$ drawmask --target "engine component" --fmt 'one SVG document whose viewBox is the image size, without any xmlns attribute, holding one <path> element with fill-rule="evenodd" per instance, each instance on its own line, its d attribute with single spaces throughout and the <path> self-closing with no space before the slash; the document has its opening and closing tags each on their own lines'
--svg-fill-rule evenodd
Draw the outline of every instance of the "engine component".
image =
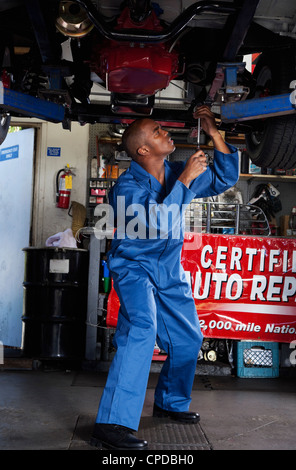
<svg viewBox="0 0 296 470">
<path fill-rule="evenodd" d="M 59 8 L 59 16 L 56 20 L 56 26 L 59 31 L 64 35 L 70 37 L 84 37 L 93 29 L 94 25 L 88 17 L 86 11 L 82 8 L 76 2 L 70 1 L 61 1 Z"/>
<path fill-rule="evenodd" d="M 204 64 L 197 62 L 190 62 L 186 67 L 186 79 L 190 82 L 196 84 L 206 79 L 206 68 Z"/>
<path fill-rule="evenodd" d="M 155 94 L 159 90 L 167 87 L 170 81 L 176 75 L 178 66 L 178 55 L 172 52 L 168 52 L 163 45 L 152 46 L 148 45 L 141 46 L 132 44 L 124 44 L 112 43 L 98 51 L 98 61 L 94 61 L 92 67 L 106 84 L 108 90 L 112 92 L 151 95 Z"/>
<path fill-rule="evenodd" d="M 106 83 L 106 87 L 109 91 L 117 93 L 138 94 L 151 96 L 160 90 L 167 87 L 172 79 L 176 77 L 178 73 L 178 54 L 174 51 L 169 51 L 167 47 L 164 43 L 154 44 L 149 44 L 130 42 L 105 41 L 102 45 L 94 47 L 91 66 L 92 70 Z M 139 24 L 135 24 L 130 18 L 128 10 L 125 8 L 118 19 L 116 29 L 125 30 L 133 29 L 137 28 L 156 31 L 162 29 L 158 19 L 153 11 L 144 21 Z"/>
</svg>

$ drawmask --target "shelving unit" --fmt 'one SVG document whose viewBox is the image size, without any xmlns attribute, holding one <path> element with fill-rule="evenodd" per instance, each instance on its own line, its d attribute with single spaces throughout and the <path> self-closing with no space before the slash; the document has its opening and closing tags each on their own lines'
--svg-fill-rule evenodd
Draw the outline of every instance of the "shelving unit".
<svg viewBox="0 0 296 470">
<path fill-rule="evenodd" d="M 112 151 L 112 146 L 119 143 L 122 139 L 98 137 L 97 133 L 106 132 L 105 126 L 101 124 L 93 127 L 90 142 L 90 151 L 88 177 L 87 198 L 87 209 L 89 245 L 90 262 L 89 273 L 88 306 L 87 318 L 86 351 L 85 356 L 87 360 L 96 360 L 99 356 L 101 364 L 109 360 L 107 356 L 109 356 L 107 344 L 110 340 L 112 329 L 99 328 L 104 314 L 108 294 L 100 288 L 102 273 L 102 260 L 105 256 L 107 250 L 107 243 L 106 239 L 100 240 L 96 237 L 95 230 L 96 218 L 94 215 L 94 211 L 99 202 L 108 203 L 108 191 L 117 180 L 117 178 L 111 178 L 93 177 L 91 174 L 91 161 L 96 155 L 97 163 L 97 171 L 99 167 L 99 156 L 105 149 L 109 149 L 109 155 Z M 94 190 L 104 190 L 104 195 L 99 192 L 96 195 Z M 100 144 L 104 144 L 104 148 L 100 148 Z M 92 202 L 91 197 L 97 199 Z M 102 200 L 96 198 L 103 198 Z"/>
<path fill-rule="evenodd" d="M 96 206 L 100 203 L 108 203 L 108 192 L 111 187 L 116 181 L 116 179 L 110 178 L 89 178 L 88 183 L 88 193 L 87 216 L 90 227 L 95 225 L 95 220 L 94 211 Z M 98 193 L 94 194 L 95 191 L 98 191 Z"/>
<path fill-rule="evenodd" d="M 117 180 L 117 178 L 109 177 L 93 177 L 91 171 L 91 161 L 95 155 L 97 162 L 97 174 L 99 175 L 98 171 L 100 164 L 100 155 L 106 153 L 110 155 L 115 149 L 113 147 L 121 142 L 121 138 L 109 137 L 103 135 L 99 136 L 93 133 L 90 139 L 91 143 L 90 148 L 92 155 L 90 155 L 88 177 L 87 200 L 87 216 L 89 225 L 94 226 L 96 222 L 96 218 L 94 216 L 95 207 L 100 203 L 108 203 L 108 191 Z M 119 162 L 115 162 L 114 157 L 109 161 L 107 160 L 107 164 L 118 165 Z M 102 125 L 100 125 L 97 131 L 100 133 L 106 131 L 106 128 Z"/>
</svg>

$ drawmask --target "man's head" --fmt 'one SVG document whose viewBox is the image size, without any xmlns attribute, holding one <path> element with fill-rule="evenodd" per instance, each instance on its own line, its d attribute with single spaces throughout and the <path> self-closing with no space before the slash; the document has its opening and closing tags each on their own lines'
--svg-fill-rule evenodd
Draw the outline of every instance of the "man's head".
<svg viewBox="0 0 296 470">
<path fill-rule="evenodd" d="M 169 154 L 173 152 L 175 148 L 172 140 L 169 136 L 167 131 L 163 130 L 157 122 L 151 119 L 143 118 L 134 121 L 125 131 L 122 139 L 122 143 L 129 156 L 134 160 L 141 163 L 146 157 L 155 157 L 164 158 Z"/>
</svg>

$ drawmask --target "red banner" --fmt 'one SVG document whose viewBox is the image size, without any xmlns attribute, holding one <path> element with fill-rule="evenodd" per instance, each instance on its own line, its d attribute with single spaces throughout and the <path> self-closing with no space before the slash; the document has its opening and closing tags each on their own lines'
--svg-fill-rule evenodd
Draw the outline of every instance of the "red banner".
<svg viewBox="0 0 296 470">
<path fill-rule="evenodd" d="M 296 339 L 296 239 L 224 235 L 186 233 L 181 261 L 192 287 L 192 291 L 203 334 L 207 338 L 225 338 L 241 340 L 257 340 L 289 343 Z M 119 301 L 113 288 L 109 295 L 107 311 L 107 326 L 116 326 L 119 306 Z"/>
<path fill-rule="evenodd" d="M 202 234 L 187 233 L 182 253 L 182 263 L 185 270 L 190 276 L 193 294 L 204 337 L 242 339 L 282 342 L 290 342 L 296 339 L 296 306 L 295 302 L 296 288 L 296 239 L 224 235 Z"/>
</svg>

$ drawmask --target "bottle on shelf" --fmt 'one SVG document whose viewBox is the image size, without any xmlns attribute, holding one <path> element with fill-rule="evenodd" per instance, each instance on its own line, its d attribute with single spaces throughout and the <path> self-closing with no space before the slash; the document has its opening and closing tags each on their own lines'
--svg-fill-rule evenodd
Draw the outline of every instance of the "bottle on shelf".
<svg viewBox="0 0 296 470">
<path fill-rule="evenodd" d="M 101 154 L 99 157 L 100 166 L 99 167 L 99 172 L 98 174 L 99 178 L 106 178 L 106 158 Z"/>
<path fill-rule="evenodd" d="M 98 174 L 97 162 L 97 158 L 98 157 L 94 156 L 91 161 L 91 178 L 97 178 Z"/>
</svg>

